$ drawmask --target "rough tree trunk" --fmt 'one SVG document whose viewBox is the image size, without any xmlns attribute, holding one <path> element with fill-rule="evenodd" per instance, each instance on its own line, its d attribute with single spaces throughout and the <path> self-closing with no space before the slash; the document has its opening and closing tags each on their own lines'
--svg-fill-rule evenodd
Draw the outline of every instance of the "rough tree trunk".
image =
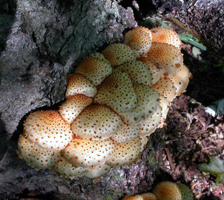
<svg viewBox="0 0 224 200">
<path fill-rule="evenodd" d="M 156 168 L 156 154 L 159 147 L 149 145 L 145 151 L 142 160 L 130 167 L 119 167 L 114 169 L 95 184 L 89 178 L 82 178 L 73 181 L 60 177 L 52 170 L 35 171 L 26 165 L 24 161 L 17 158 L 16 151 L 16 141 L 22 129 L 22 121 L 29 112 L 38 108 L 49 107 L 63 100 L 67 81 L 67 74 L 72 72 L 83 57 L 94 51 L 100 50 L 109 43 L 121 41 L 123 32 L 127 28 L 137 26 L 132 9 L 122 7 L 117 1 L 105 0 L 45 0 L 41 1 L 25 0 L 3 0 L 0 4 L 0 77 L 1 84 L 0 91 L 1 95 L 0 110 L 0 198 L 12 197 L 23 192 L 38 191 L 42 194 L 44 198 L 53 199 L 119 199 L 126 193 L 130 194 L 148 190 L 155 177 Z M 188 2 L 184 5 L 178 1 L 151 0 L 154 7 L 143 7 L 149 11 L 155 8 L 164 14 L 168 13 L 182 21 L 191 24 L 217 52 L 223 51 L 223 11 L 223 6 L 219 0 L 209 4 L 201 4 L 199 9 L 198 4 L 202 1 Z M 205 25 L 198 20 L 207 19 L 214 30 L 208 30 L 210 26 Z M 193 12 L 203 8 L 197 21 L 193 14 Z M 148 163 L 149 155 L 155 165 Z M 212 18 L 205 10 L 213 11 Z M 142 0 L 138 4 L 142 6 Z"/>
</svg>

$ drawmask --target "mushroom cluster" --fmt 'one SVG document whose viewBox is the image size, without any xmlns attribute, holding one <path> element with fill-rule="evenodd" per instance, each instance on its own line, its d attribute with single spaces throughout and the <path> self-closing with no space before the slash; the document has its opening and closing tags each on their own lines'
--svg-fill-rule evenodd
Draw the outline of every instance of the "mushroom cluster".
<svg viewBox="0 0 224 200">
<path fill-rule="evenodd" d="M 181 41 L 178 35 L 174 31 L 160 27 L 149 30 L 148 28 L 142 27 L 137 27 L 125 34 L 124 39 L 124 43 L 115 43 L 110 45 L 100 53 L 96 52 L 91 54 L 83 59 L 81 63 L 77 66 L 75 73 L 69 76 L 66 94 L 66 100 L 60 107 L 58 111 L 47 110 L 34 112 L 29 115 L 24 123 L 24 132 L 20 135 L 18 143 L 18 150 L 19 156 L 25 160 L 27 164 L 37 169 L 53 168 L 59 174 L 72 179 L 82 176 L 93 178 L 99 177 L 107 172 L 113 167 L 120 165 L 129 165 L 138 160 L 147 142 L 147 137 L 157 129 L 163 126 L 170 105 L 173 99 L 184 91 L 188 85 L 190 74 L 189 70 L 183 63 L 183 57 L 181 51 Z"/>
</svg>

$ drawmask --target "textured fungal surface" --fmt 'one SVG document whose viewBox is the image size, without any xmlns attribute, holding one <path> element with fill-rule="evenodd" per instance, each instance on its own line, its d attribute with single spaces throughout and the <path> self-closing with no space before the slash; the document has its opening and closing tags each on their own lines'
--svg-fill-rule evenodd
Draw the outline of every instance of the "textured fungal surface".
<svg viewBox="0 0 224 200">
<path fill-rule="evenodd" d="M 108 76 L 112 73 L 112 71 L 111 64 L 106 60 L 102 54 L 98 55 L 95 52 L 95 54 L 85 57 L 76 69 L 76 73 L 81 74 L 90 80 L 94 85 L 98 85 Z"/>
<path fill-rule="evenodd" d="M 180 50 L 174 46 L 166 43 L 153 43 L 151 48 L 146 57 L 156 66 L 160 69 L 162 75 L 165 75 L 169 77 L 174 76 L 180 69 L 183 63 L 183 56 Z"/>
<path fill-rule="evenodd" d="M 69 160 L 69 162 L 76 166 L 76 165 L 84 167 L 88 167 L 93 166 L 104 163 L 107 159 L 107 157 L 113 154 L 115 148 L 113 143 L 111 139 L 98 141 L 95 141 L 82 138 L 74 138 L 69 144 L 63 151 L 62 155 Z"/>
<path fill-rule="evenodd" d="M 132 82 L 130 78 L 127 73 L 123 72 L 116 72 L 111 75 L 103 82 L 99 88 L 97 93 L 94 99 L 95 102 L 100 104 L 104 104 L 111 107 L 112 109 L 118 113 L 124 112 L 127 111 L 131 111 L 135 106 L 137 102 L 137 96 L 135 93 Z"/>
<path fill-rule="evenodd" d="M 152 39 L 153 37 L 152 42 L 155 43 L 161 43 L 170 44 L 174 46 L 180 50 L 181 48 L 181 41 L 179 35 L 174 31 L 170 29 L 168 29 L 164 27 L 158 27 L 151 29 L 152 35 Z"/>
<path fill-rule="evenodd" d="M 151 30 L 148 29 L 144 27 L 138 27 L 128 32 L 124 35 L 124 44 L 126 44 L 130 46 L 133 50 L 135 52 L 135 56 L 138 57 L 140 57 L 147 53 L 150 50 L 152 41 L 152 34 Z"/>
<path fill-rule="evenodd" d="M 28 165 L 32 166 L 36 169 L 41 169 L 50 168 L 55 165 L 58 161 L 60 157 L 60 152 L 56 150 L 46 149 L 41 147 L 34 143 L 33 143 L 27 139 L 22 135 L 20 135 L 18 143 L 18 148 L 20 156 L 26 161 Z"/>
<path fill-rule="evenodd" d="M 34 143 L 35 143 L 44 148 L 59 150 L 61 150 L 65 148 L 72 139 L 73 135 L 69 125 L 65 122 L 57 111 L 51 111 L 47 110 L 49 111 L 38 111 L 30 114 L 25 121 L 24 126 L 24 136 Z"/>
<path fill-rule="evenodd" d="M 81 112 L 88 106 L 92 103 L 93 99 L 84 95 L 75 95 L 70 97 L 60 106 L 59 111 L 63 119 L 70 124 L 70 122 L 71 124 Z"/>
<path fill-rule="evenodd" d="M 69 79 L 66 92 L 66 97 L 71 96 L 78 94 L 82 94 L 88 96 L 88 97 L 92 97 L 96 94 L 97 90 L 95 86 L 84 76 L 79 74 L 73 74 Z"/>
<path fill-rule="evenodd" d="M 152 31 L 144 27 L 138 27 L 126 33 L 124 40 L 126 44 L 120 43 L 114 43 L 105 48 L 101 53 L 97 52 L 91 54 L 85 57 L 78 66 L 74 74 L 68 75 L 68 83 L 65 97 L 67 98 L 60 106 L 58 111 L 37 111 L 30 114 L 25 121 L 24 126 L 24 131 L 18 142 L 19 154 L 29 165 L 35 168 L 53 168 L 60 176 L 64 176 L 71 179 L 76 179 L 83 176 L 90 178 L 97 178 L 101 177 L 115 167 L 135 164 L 140 158 L 148 140 L 147 136 L 154 132 L 158 128 L 163 127 L 169 107 L 173 99 L 184 92 L 189 82 L 190 74 L 189 70 L 183 63 L 183 58 L 178 45 L 179 38 L 172 39 L 177 36 L 177 34 L 163 28 L 157 28 Z M 153 43 L 153 35 L 157 35 Z M 148 198 L 146 195 L 139 198 Z M 154 195 L 148 194 L 153 199 Z"/>
<path fill-rule="evenodd" d="M 112 66 L 117 66 L 136 59 L 135 56 L 134 51 L 127 45 L 120 43 L 115 43 L 110 45 L 104 50 L 103 50 L 102 54 L 104 55 L 107 60 L 109 60 Z"/>
<path fill-rule="evenodd" d="M 108 107 L 101 105 L 90 105 L 76 118 L 72 125 L 72 130 L 75 134 L 88 139 L 95 139 L 93 140 L 100 139 L 106 139 L 111 137 L 112 136 L 120 129 L 122 121 L 119 115 L 118 115 Z"/>
</svg>

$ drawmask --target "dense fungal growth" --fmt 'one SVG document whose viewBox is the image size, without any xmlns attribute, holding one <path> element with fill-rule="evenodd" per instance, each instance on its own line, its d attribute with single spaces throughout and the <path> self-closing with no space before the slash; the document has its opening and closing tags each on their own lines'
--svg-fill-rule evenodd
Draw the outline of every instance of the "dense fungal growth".
<svg viewBox="0 0 224 200">
<path fill-rule="evenodd" d="M 130 165 L 140 159 L 143 150 L 148 140 L 147 137 L 157 129 L 163 127 L 170 104 L 175 97 L 185 91 L 189 81 L 190 73 L 186 66 L 183 63 L 183 57 L 180 51 L 177 35 L 175 32 L 161 28 L 150 30 L 144 27 L 138 27 L 127 33 L 124 38 L 124 44 L 120 43 L 111 44 L 101 53 L 95 52 L 84 58 L 81 63 L 77 66 L 75 73 L 69 76 L 66 94 L 66 100 L 63 102 L 58 111 L 39 111 L 31 113 L 24 122 L 24 132 L 20 137 L 18 143 L 18 154 L 31 166 L 38 169 L 53 168 L 58 174 L 72 179 L 83 176 L 91 178 L 96 178 L 101 176 L 109 171 L 113 167 L 121 165 Z"/>
</svg>

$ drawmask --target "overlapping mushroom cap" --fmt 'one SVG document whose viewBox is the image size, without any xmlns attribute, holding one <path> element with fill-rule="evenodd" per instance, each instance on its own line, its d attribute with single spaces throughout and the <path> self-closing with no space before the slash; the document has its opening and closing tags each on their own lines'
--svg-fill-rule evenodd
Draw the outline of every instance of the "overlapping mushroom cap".
<svg viewBox="0 0 224 200">
<path fill-rule="evenodd" d="M 171 103 L 174 98 L 185 90 L 189 81 L 190 73 L 186 66 L 183 63 L 183 57 L 180 51 L 180 41 L 177 34 L 171 30 L 167 30 L 163 28 L 157 28 L 150 30 L 144 27 L 138 27 L 125 34 L 124 41 L 125 44 L 119 43 L 112 44 L 105 48 L 101 53 L 95 52 L 84 58 L 80 64 L 78 65 L 74 74 L 70 75 L 65 96 L 66 100 L 63 102 L 58 111 L 38 111 L 30 114 L 27 118 L 24 124 L 24 133 L 20 137 L 18 145 L 20 155 L 31 167 L 44 169 L 53 167 L 58 174 L 72 179 L 84 176 L 91 178 L 97 178 L 108 172 L 111 168 L 121 165 L 130 165 L 138 161 L 145 146 L 148 140 L 147 137 L 157 129 L 163 127 L 165 119 Z"/>
<path fill-rule="evenodd" d="M 25 121 L 24 126 L 24 134 L 25 138 L 28 138 L 31 142 L 35 143 L 44 148 L 57 150 L 61 150 L 65 148 L 72 139 L 73 135 L 69 125 L 65 122 L 57 111 L 54 111 L 49 110 L 45 111 L 38 111 L 30 114 Z"/>
<path fill-rule="evenodd" d="M 81 63 L 80 63 L 76 69 L 76 73 L 80 74 L 86 77 L 95 85 L 100 85 L 103 80 L 112 73 L 112 68 L 110 62 L 106 60 L 102 54 L 98 53 L 95 53 L 91 55 L 84 58 Z"/>
<path fill-rule="evenodd" d="M 140 57 L 147 53 L 150 50 L 152 42 L 152 33 L 148 28 L 142 27 L 138 27 L 128 32 L 124 35 L 124 44 L 126 44 L 130 46 L 132 48 L 135 53 L 136 58 L 137 57 Z"/>
<path fill-rule="evenodd" d="M 35 168 L 36 169 L 43 169 L 50 168 L 56 164 L 60 158 L 61 155 L 59 151 L 55 150 L 47 149 L 43 148 L 36 144 L 31 142 L 28 138 L 27 140 L 23 135 L 20 135 L 18 143 L 18 151 L 20 158 L 23 158 L 26 162 L 29 165 Z"/>
<path fill-rule="evenodd" d="M 108 107 L 101 105 L 90 105 L 76 118 L 72 125 L 72 131 L 77 135 L 84 138 L 97 140 L 100 139 L 106 139 L 111 137 L 120 129 L 122 122 L 122 121 L 119 115 L 118 115 Z"/>
<path fill-rule="evenodd" d="M 105 163 L 107 159 L 107 157 L 113 154 L 115 147 L 113 142 L 111 139 L 94 141 L 92 140 L 81 138 L 74 138 L 69 144 L 62 152 L 62 155 L 71 163 L 75 166 L 89 167 Z"/>
</svg>

